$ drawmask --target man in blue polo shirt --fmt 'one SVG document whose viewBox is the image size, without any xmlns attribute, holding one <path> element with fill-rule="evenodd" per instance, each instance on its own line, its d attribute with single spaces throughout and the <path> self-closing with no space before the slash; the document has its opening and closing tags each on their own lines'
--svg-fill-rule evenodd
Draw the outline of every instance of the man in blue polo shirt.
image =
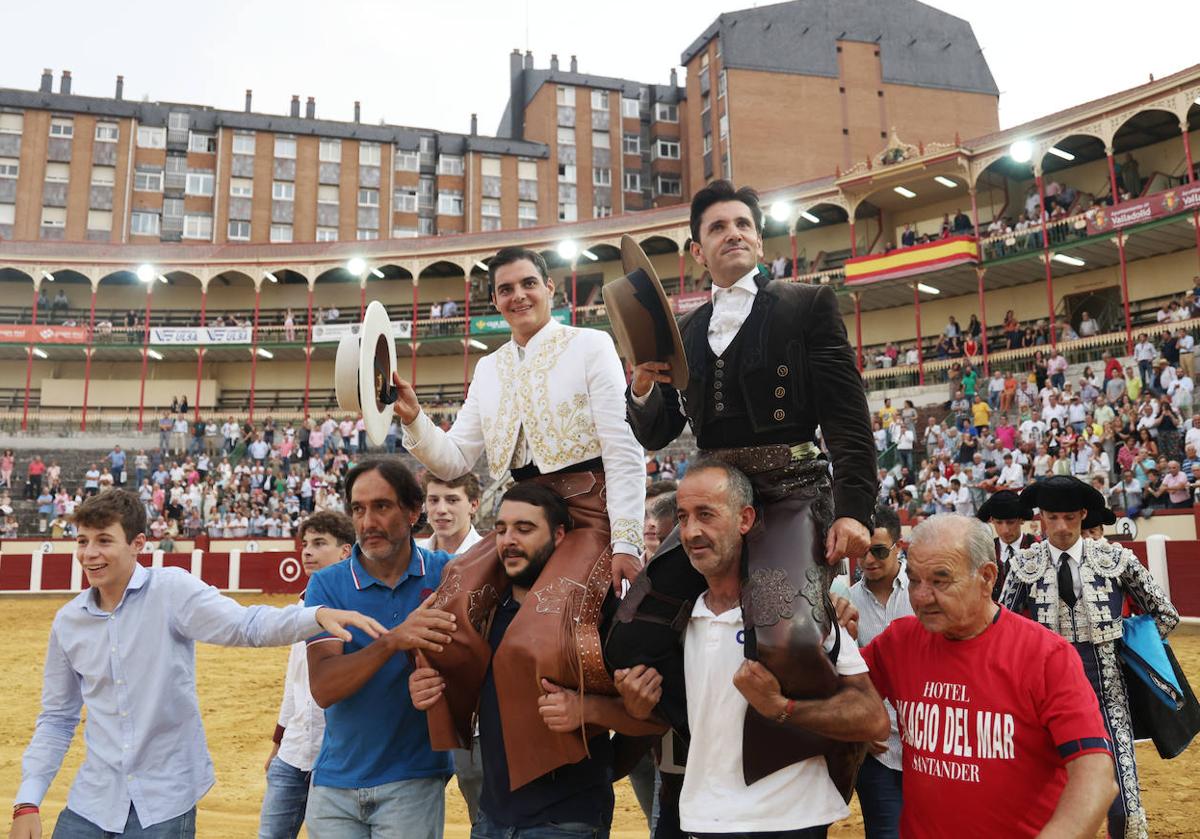
<svg viewBox="0 0 1200 839">
<path fill-rule="evenodd" d="M 313 772 L 306 821 L 311 839 L 393 839 L 441 839 L 444 822 L 444 787 L 453 771 L 450 755 L 431 751 L 424 714 L 416 712 L 408 698 L 409 652 L 421 649 L 441 650 L 455 628 L 453 615 L 429 607 L 449 554 L 425 551 L 416 546 L 410 533 L 424 503 L 421 487 L 410 471 L 397 461 L 371 460 L 359 464 L 346 475 L 346 496 L 358 540 L 349 558 L 313 575 L 306 590 L 306 605 L 357 604 L 356 608 L 390 630 L 375 641 L 357 632 L 347 644 L 326 634 L 316 636 L 308 647 L 309 680 L 313 699 L 326 710 L 326 732 Z"/>
</svg>

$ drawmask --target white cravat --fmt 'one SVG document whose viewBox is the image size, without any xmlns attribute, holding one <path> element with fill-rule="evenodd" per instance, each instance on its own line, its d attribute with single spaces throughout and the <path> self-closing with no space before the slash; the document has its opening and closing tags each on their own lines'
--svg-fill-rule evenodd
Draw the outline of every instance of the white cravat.
<svg viewBox="0 0 1200 839">
<path fill-rule="evenodd" d="M 708 329 L 709 346 L 718 357 L 726 350 L 749 315 L 758 290 L 755 280 L 758 271 L 757 266 L 728 288 L 713 286 L 712 299 L 713 310 Z"/>
</svg>

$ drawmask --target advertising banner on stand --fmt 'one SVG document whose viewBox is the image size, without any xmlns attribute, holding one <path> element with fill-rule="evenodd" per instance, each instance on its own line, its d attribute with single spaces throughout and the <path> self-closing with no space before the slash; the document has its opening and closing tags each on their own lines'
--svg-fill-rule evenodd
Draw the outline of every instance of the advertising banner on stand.
<svg viewBox="0 0 1200 839">
<path fill-rule="evenodd" d="M 87 327 L 79 326 L 29 325 L 13 324 L 0 325 L 0 343 L 83 344 L 87 342 Z"/>
<path fill-rule="evenodd" d="M 1096 235 L 1111 230 L 1115 230 L 1185 211 L 1200 209 L 1200 184 L 1194 183 L 1118 204 L 1112 207 L 1098 206 L 1088 213 L 1088 235 Z"/>
<path fill-rule="evenodd" d="M 150 329 L 150 345 L 231 345 L 252 343 L 252 329 L 248 327 L 159 327 Z"/>
<path fill-rule="evenodd" d="M 507 323 L 501 315 L 486 315 L 488 316 L 472 317 L 470 324 L 471 334 L 491 334 L 506 333 L 511 331 Z M 563 307 L 552 310 L 552 318 L 560 324 L 570 324 L 571 320 L 570 308 Z"/>
<path fill-rule="evenodd" d="M 312 338 L 314 343 L 338 342 L 346 335 L 358 335 L 361 323 L 337 323 L 335 324 L 314 324 Z M 392 333 L 397 340 L 408 340 L 411 334 L 411 321 L 391 321 Z"/>
</svg>

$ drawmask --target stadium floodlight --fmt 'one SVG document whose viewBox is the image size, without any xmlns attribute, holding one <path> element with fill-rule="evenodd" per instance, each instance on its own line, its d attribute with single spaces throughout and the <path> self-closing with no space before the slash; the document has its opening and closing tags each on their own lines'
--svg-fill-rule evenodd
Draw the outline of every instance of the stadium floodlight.
<svg viewBox="0 0 1200 839">
<path fill-rule="evenodd" d="M 353 275 L 360 276 L 366 271 L 366 261 L 359 257 L 352 257 L 346 264 L 346 270 Z"/>
<path fill-rule="evenodd" d="M 895 192 L 907 199 L 910 199 L 916 197 L 916 193 L 904 186 L 898 186 L 893 188 Z"/>
<path fill-rule="evenodd" d="M 141 282 L 146 283 L 151 283 L 155 278 L 157 273 L 152 265 L 146 264 L 141 264 L 136 270 L 136 275 Z"/>
<path fill-rule="evenodd" d="M 47 353 L 39 347 L 34 347 L 32 351 L 35 356 L 42 359 L 47 359 L 48 357 Z"/>
<path fill-rule="evenodd" d="M 937 175 L 933 180 L 947 188 L 954 188 L 958 186 L 957 182 L 945 176 Z"/>
<path fill-rule="evenodd" d="M 582 255 L 591 261 L 598 261 L 599 257 L 594 252 L 589 249 L 583 249 L 581 252 Z"/>
<path fill-rule="evenodd" d="M 482 271 L 487 272 L 489 271 L 489 266 L 480 260 L 475 260 L 474 266 Z"/>
<path fill-rule="evenodd" d="M 255 350 L 259 356 L 268 359 L 273 359 L 274 356 L 272 352 L 264 348 L 259 347 Z"/>
<path fill-rule="evenodd" d="M 1053 146 L 1048 149 L 1049 153 L 1067 161 L 1074 161 L 1076 156 L 1074 154 L 1058 148 L 1058 147 Z"/>
<path fill-rule="evenodd" d="M 55 282 L 56 277 L 55 279 L 54 275 L 46 271 L 42 271 L 42 276 L 46 281 L 51 282 Z"/>
<path fill-rule="evenodd" d="M 572 261 L 579 255 L 579 246 L 574 240 L 564 240 L 557 245 L 556 251 L 561 258 L 567 261 Z"/>
<path fill-rule="evenodd" d="M 272 283 L 278 283 L 278 277 L 272 272 L 267 272 L 263 273 L 265 278 Z"/>
<path fill-rule="evenodd" d="M 1009 155 L 1014 162 L 1021 163 L 1027 163 L 1032 159 L 1033 153 L 1033 145 L 1028 139 L 1021 139 L 1012 143 L 1009 149 Z"/>
<path fill-rule="evenodd" d="M 151 358 L 157 361 L 162 361 L 163 357 L 161 353 L 153 349 L 147 349 L 147 355 Z"/>
<path fill-rule="evenodd" d="M 466 340 L 465 342 L 469 347 L 483 351 L 486 351 L 488 348 L 487 344 L 483 343 L 484 342 L 471 338 L 473 339 Z"/>
<path fill-rule="evenodd" d="M 158 274 L 157 278 L 161 284 L 169 284 L 168 278 L 163 274 Z"/>
<path fill-rule="evenodd" d="M 819 224 L 821 220 L 819 217 L 807 210 L 805 210 L 800 212 L 800 217 L 813 224 Z"/>
<path fill-rule="evenodd" d="M 792 207 L 790 203 L 786 201 L 776 201 L 771 206 L 769 211 L 772 219 L 778 222 L 785 222 L 790 218 L 792 211 Z"/>
<path fill-rule="evenodd" d="M 1052 260 L 1060 263 L 1074 267 L 1081 267 L 1086 264 L 1085 260 L 1065 254 L 1057 253 L 1053 255 Z"/>
<path fill-rule="evenodd" d="M 385 279 L 385 274 L 378 268 L 371 268 L 371 275 L 379 279 Z"/>
<path fill-rule="evenodd" d="M 927 294 L 936 295 L 940 294 L 940 289 L 923 283 L 917 283 L 917 290 Z"/>
</svg>

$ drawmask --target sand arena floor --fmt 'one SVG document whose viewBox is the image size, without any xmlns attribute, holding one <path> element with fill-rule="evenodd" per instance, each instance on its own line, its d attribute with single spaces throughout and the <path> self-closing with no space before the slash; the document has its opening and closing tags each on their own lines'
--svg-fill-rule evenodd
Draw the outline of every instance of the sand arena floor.
<svg viewBox="0 0 1200 839">
<path fill-rule="evenodd" d="M 265 787 L 263 764 L 269 750 L 287 655 L 286 649 L 223 649 L 200 644 L 196 653 L 200 702 L 218 782 L 199 805 L 198 836 L 204 839 L 245 839 L 256 835 L 259 807 Z M 20 760 L 39 710 L 42 666 L 51 619 L 66 597 L 0 597 L 0 632 L 6 640 L 0 655 L 0 708 L 0 792 L 13 796 L 20 780 Z M 1139 744 L 1138 751 L 1143 794 L 1150 820 L 1151 836 L 1157 839 L 1200 837 L 1200 745 L 1199 741 L 1173 762 L 1161 761 L 1150 744 Z M 79 732 L 43 807 L 45 835 L 49 836 L 83 754 L 82 736 Z M 626 781 L 618 784 L 613 836 L 627 839 L 647 834 L 640 809 Z M 1172 636 L 1176 651 L 1194 686 L 1200 685 L 1200 627 L 1182 627 Z M 469 830 L 466 811 L 453 781 L 447 787 L 447 837 L 467 837 Z M 830 837 L 861 837 L 863 833 L 856 801 L 850 819 L 832 827 Z M 290 597 L 240 597 L 241 602 L 286 605 Z"/>
</svg>

